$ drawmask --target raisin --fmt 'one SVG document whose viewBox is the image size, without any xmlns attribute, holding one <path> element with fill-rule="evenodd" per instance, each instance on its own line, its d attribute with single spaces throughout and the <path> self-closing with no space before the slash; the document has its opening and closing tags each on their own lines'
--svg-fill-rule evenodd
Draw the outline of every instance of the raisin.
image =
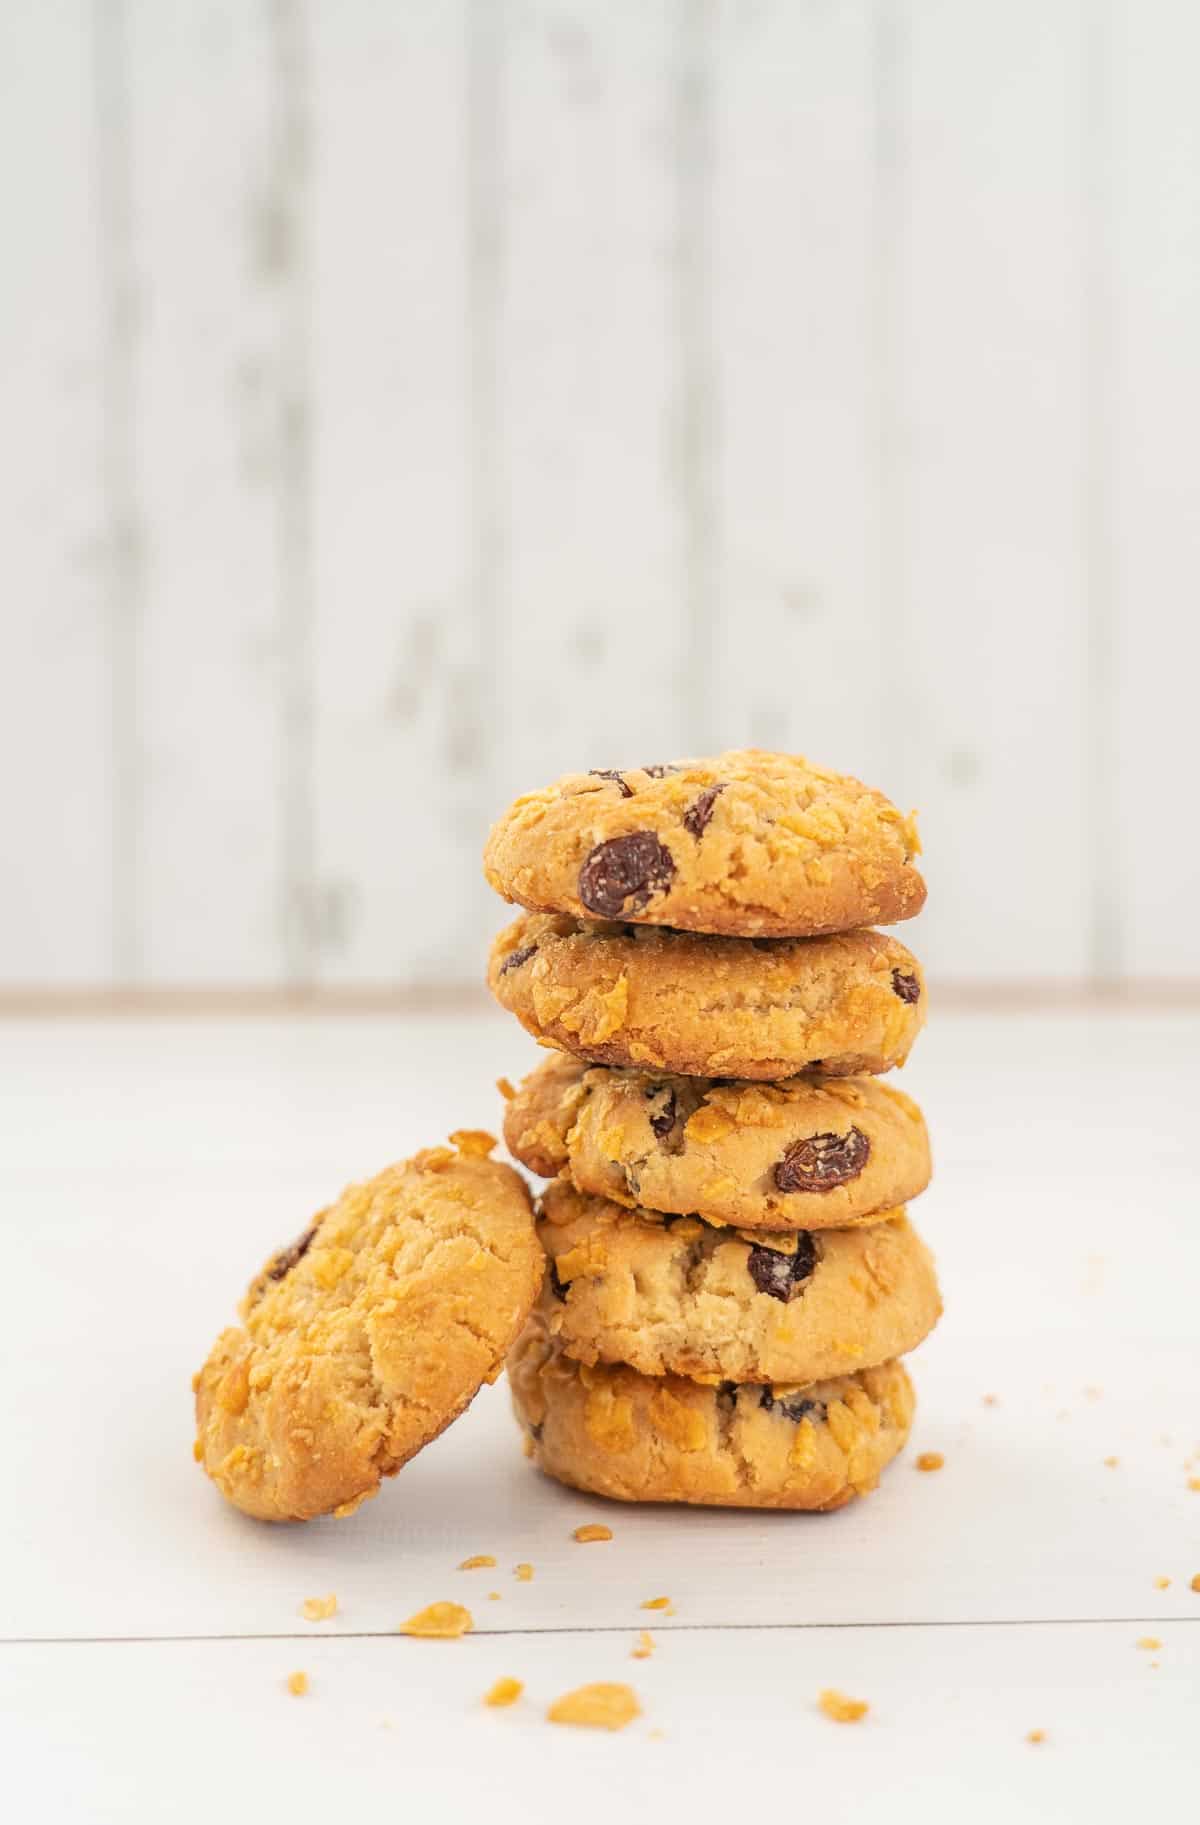
<svg viewBox="0 0 1200 1825">
<path fill-rule="evenodd" d="M 717 1391 L 718 1396 L 726 1398 L 736 1403 L 738 1392 L 738 1384 L 731 1380 L 724 1380 L 718 1384 Z"/>
<path fill-rule="evenodd" d="M 530 1422 L 528 1429 L 531 1437 L 535 1443 L 540 1442 L 543 1434 L 544 1426 L 544 1422 Z"/>
<path fill-rule="evenodd" d="M 518 949 L 510 954 L 501 965 L 498 974 L 502 975 L 512 970 L 520 967 L 536 953 L 537 947 L 536 943 Z"/>
<path fill-rule="evenodd" d="M 617 784 L 623 798 L 629 798 L 633 796 L 632 789 L 628 785 L 620 771 L 611 769 L 589 769 L 589 775 L 607 780 Z"/>
<path fill-rule="evenodd" d="M 276 1255 L 267 1269 L 265 1278 L 275 1282 L 283 1279 L 308 1251 L 317 1233 L 317 1225 L 313 1224 L 297 1240 Z"/>
<path fill-rule="evenodd" d="M 813 1416 L 818 1423 L 824 1421 L 827 1412 L 826 1403 L 795 1393 L 777 1399 L 772 1388 L 765 1386 L 760 1397 L 760 1406 L 769 1413 L 777 1406 L 784 1417 L 796 1423 L 809 1416 Z"/>
<path fill-rule="evenodd" d="M 676 764 L 653 764 L 640 769 L 649 777 L 657 779 L 662 778 L 669 774 L 681 771 Z"/>
<path fill-rule="evenodd" d="M 785 1303 L 798 1296 L 803 1290 L 802 1283 L 810 1277 L 816 1267 L 816 1251 L 812 1236 L 807 1232 L 799 1232 L 796 1252 L 790 1255 L 761 1245 L 751 1246 L 747 1264 L 748 1270 L 759 1292 Z"/>
<path fill-rule="evenodd" d="M 920 985 L 916 974 L 903 972 L 895 968 L 892 972 L 892 984 L 894 992 L 903 1003 L 914 1004 L 920 999 Z"/>
<path fill-rule="evenodd" d="M 870 1154 L 869 1138 L 858 1127 L 851 1127 L 846 1134 L 820 1133 L 792 1143 L 774 1168 L 774 1181 L 779 1190 L 786 1193 L 797 1191 L 823 1193 L 857 1178 L 865 1166 Z"/>
<path fill-rule="evenodd" d="M 569 1288 L 569 1283 L 563 1281 L 560 1277 L 555 1259 L 551 1257 L 548 1262 L 548 1274 L 551 1288 L 556 1298 L 565 1303 Z"/>
<path fill-rule="evenodd" d="M 664 1139 L 671 1131 L 675 1124 L 677 1111 L 675 1092 L 669 1086 L 666 1091 L 666 1100 L 662 1107 L 650 1115 L 650 1125 L 657 1138 Z M 661 1086 L 646 1093 L 651 1097 L 661 1094 Z"/>
<path fill-rule="evenodd" d="M 652 896 L 668 889 L 675 872 L 675 865 L 669 851 L 651 831 L 637 831 L 595 845 L 580 868 L 578 885 L 580 898 L 589 911 L 603 918 L 618 918 L 627 910 L 640 911 Z"/>
<path fill-rule="evenodd" d="M 712 816 L 717 796 L 726 789 L 723 784 L 717 784 L 704 790 L 683 814 L 682 821 L 685 828 L 698 842 L 703 834 Z"/>
</svg>

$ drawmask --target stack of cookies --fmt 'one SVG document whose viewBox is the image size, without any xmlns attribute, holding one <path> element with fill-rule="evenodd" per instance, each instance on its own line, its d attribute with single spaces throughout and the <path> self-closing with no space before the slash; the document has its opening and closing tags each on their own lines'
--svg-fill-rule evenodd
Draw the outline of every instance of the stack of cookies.
<svg viewBox="0 0 1200 1825">
<path fill-rule="evenodd" d="M 921 966 L 900 942 L 869 927 L 912 917 L 925 901 L 913 824 L 878 792 L 791 755 L 741 751 L 677 765 L 575 774 L 516 802 L 490 833 L 484 863 L 490 884 L 526 909 L 494 942 L 488 977 L 495 995 L 552 1054 L 508 1098 L 505 1139 L 520 1162 L 548 1179 L 537 1221 L 549 1266 L 540 1299 L 508 1359 L 510 1386 L 529 1452 L 544 1471 L 578 1488 L 623 1499 L 829 1510 L 870 1489 L 907 1438 L 915 1402 L 902 1358 L 932 1329 L 942 1309 L 932 1261 L 903 1208 L 930 1180 L 928 1136 L 918 1107 L 879 1078 L 905 1059 L 925 1016 Z"/>
</svg>

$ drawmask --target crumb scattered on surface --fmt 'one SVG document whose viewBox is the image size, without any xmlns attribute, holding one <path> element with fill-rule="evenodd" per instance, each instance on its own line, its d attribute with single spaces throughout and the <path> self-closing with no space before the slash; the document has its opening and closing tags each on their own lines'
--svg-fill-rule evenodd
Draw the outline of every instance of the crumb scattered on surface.
<svg viewBox="0 0 1200 1825">
<path fill-rule="evenodd" d="M 982 1397 L 982 1404 L 989 1407 L 993 1407 L 999 1404 L 998 1396 L 994 1394 L 987 1394 Z"/>
<path fill-rule="evenodd" d="M 487 1599 L 491 1601 L 496 1601 L 501 1600 L 501 1593 L 498 1591 L 489 1591 L 487 1594 Z"/>
<path fill-rule="evenodd" d="M 1083 1389 L 1085 1398 L 1090 1401 L 1096 1401 L 1102 1398 L 1103 1391 L 1099 1386 L 1089 1385 Z"/>
<path fill-rule="evenodd" d="M 926 1451 L 918 1455 L 915 1466 L 919 1471 L 928 1472 L 937 1471 L 944 1467 L 945 1460 L 943 1453 L 936 1451 Z"/>
<path fill-rule="evenodd" d="M 1188 1489 L 1194 1492 L 1200 1490 L 1200 1476 L 1192 1475 L 1188 1480 Z"/>
<path fill-rule="evenodd" d="M 496 1088 L 506 1102 L 511 1101 L 516 1097 L 516 1091 L 510 1080 L 506 1076 L 502 1076 L 496 1080 Z"/>
<path fill-rule="evenodd" d="M 818 1706 L 825 1716 L 838 1723 L 853 1723 L 861 1720 L 868 1712 L 869 1706 L 866 1701 L 852 1698 L 835 1689 L 828 1688 L 821 1691 L 818 1697 Z"/>
<path fill-rule="evenodd" d="M 1162 1643 L 1160 1639 L 1152 1636 L 1144 1636 L 1137 1639 L 1136 1645 L 1139 1649 L 1149 1651 L 1156 1651 L 1162 1648 Z"/>
<path fill-rule="evenodd" d="M 1120 1461 L 1117 1456 L 1113 1455 L 1107 1457 L 1103 1460 L 1105 1467 L 1114 1468 L 1118 1466 Z"/>
<path fill-rule="evenodd" d="M 305 1620 L 313 1622 L 329 1619 L 335 1615 L 338 1607 L 336 1595 L 331 1593 L 322 1598 L 314 1597 L 305 1599 L 301 1607 L 301 1612 Z"/>
<path fill-rule="evenodd" d="M 649 1740 L 660 1741 L 665 1740 L 665 1732 L 661 1729 L 654 1729 L 647 1732 Z"/>
<path fill-rule="evenodd" d="M 1040 1744 L 1046 1741 L 1046 1732 L 1041 1729 L 1033 1729 L 1028 1732 L 1026 1741 L 1032 1744 Z"/>
<path fill-rule="evenodd" d="M 576 1542 L 585 1543 L 608 1541 L 612 1540 L 613 1536 L 612 1530 L 604 1524 L 585 1524 L 575 1529 L 572 1536 Z"/>
<path fill-rule="evenodd" d="M 416 1613 L 399 1626 L 399 1632 L 416 1637 L 446 1639 L 460 1638 L 474 1627 L 473 1618 L 466 1608 L 455 1602 L 437 1601 Z"/>
<path fill-rule="evenodd" d="M 496 1558 L 488 1554 L 480 1554 L 467 1557 L 456 1568 L 461 1571 L 467 1571 L 482 1568 L 494 1568 L 497 1564 Z"/>
<path fill-rule="evenodd" d="M 640 1607 L 645 1610 L 660 1611 L 671 1616 L 675 1613 L 672 1600 L 666 1596 L 660 1596 L 642 1601 Z"/>
<path fill-rule="evenodd" d="M 642 1629 L 639 1633 L 636 1643 L 632 1651 L 632 1657 L 638 1659 L 648 1659 L 654 1651 L 655 1645 L 653 1638 L 649 1631 Z"/>
<path fill-rule="evenodd" d="M 1193 1592 L 1200 1593 L 1200 1572 L 1194 1574 L 1190 1582 L 1190 1587 Z"/>
<path fill-rule="evenodd" d="M 302 1696 L 307 1694 L 309 1690 L 309 1681 L 307 1673 L 300 1669 L 289 1674 L 287 1681 L 287 1691 L 294 1696 Z"/>
<path fill-rule="evenodd" d="M 1167 1589 L 1171 1583 L 1170 1577 L 1166 1576 L 1157 1576 L 1154 1581 L 1155 1588 L 1161 1590 Z"/>
<path fill-rule="evenodd" d="M 486 1694 L 483 1702 L 490 1707 L 506 1707 L 512 1705 L 521 1695 L 524 1689 L 523 1682 L 511 1676 L 503 1676 L 498 1678 Z"/>
<path fill-rule="evenodd" d="M 534 1574 L 534 1566 L 527 1562 L 521 1562 L 515 1566 L 515 1575 L 518 1581 L 527 1582 L 532 1581 Z"/>
<path fill-rule="evenodd" d="M 622 1730 L 641 1713 L 641 1707 L 631 1687 L 622 1683 L 599 1682 L 582 1686 L 561 1696 L 548 1708 L 547 1717 L 553 1723 L 606 1729 L 613 1731 Z"/>
</svg>

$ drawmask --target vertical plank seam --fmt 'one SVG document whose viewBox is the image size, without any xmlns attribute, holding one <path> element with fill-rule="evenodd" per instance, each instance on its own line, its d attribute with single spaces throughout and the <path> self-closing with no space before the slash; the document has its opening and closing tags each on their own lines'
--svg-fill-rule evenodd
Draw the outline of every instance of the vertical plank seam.
<svg viewBox="0 0 1200 1825">
<path fill-rule="evenodd" d="M 871 222 L 870 377 L 873 420 L 873 583 L 879 659 L 875 688 L 879 725 L 884 734 L 884 783 L 888 790 L 909 790 L 911 756 L 908 733 L 913 716 L 906 656 L 908 616 L 906 514 L 908 502 L 900 346 L 904 307 L 902 279 L 907 221 L 904 84 L 907 33 L 902 0 L 875 0 L 872 23 L 872 103 L 873 137 Z"/>
<path fill-rule="evenodd" d="M 1116 884 L 1120 878 L 1119 833 L 1114 837 L 1117 722 L 1115 692 L 1115 617 L 1114 544 L 1111 532 L 1113 505 L 1113 457 L 1114 253 L 1112 241 L 1113 80 L 1111 0 L 1100 7 L 1080 7 L 1082 87 L 1082 180 L 1083 250 L 1080 307 L 1083 331 L 1081 505 L 1083 591 L 1086 614 L 1084 753 L 1087 840 L 1088 972 L 1095 984 L 1120 977 L 1124 960 L 1122 913 Z"/>
<path fill-rule="evenodd" d="M 109 666 L 109 732 L 111 772 L 110 861 L 111 973 L 117 984 L 133 984 L 143 975 L 142 858 L 144 802 L 139 680 L 144 599 L 144 536 L 137 495 L 136 450 L 138 295 L 133 229 L 133 193 L 127 10 L 124 0 L 94 0 L 91 17 L 95 122 L 96 245 L 100 296 L 100 489 L 104 530 L 104 580 Z"/>
<path fill-rule="evenodd" d="M 682 603 L 685 620 L 682 681 L 686 719 L 685 746 L 706 753 L 739 735 L 717 729 L 714 695 L 714 660 L 718 597 L 717 581 L 718 543 L 714 481 L 717 417 L 713 313 L 714 202 L 716 148 L 714 114 L 714 0 L 681 0 L 677 61 L 674 134 L 676 233 L 672 271 L 679 368 L 678 476 L 682 533 Z"/>
<path fill-rule="evenodd" d="M 468 509 L 471 549 L 467 604 L 471 649 L 464 669 L 470 684 L 464 700 L 476 724 L 469 746 L 476 772 L 473 813 L 483 831 L 493 810 L 489 802 L 497 750 L 495 688 L 503 642 L 502 622 L 507 610 L 506 572 L 508 541 L 505 515 L 499 359 L 499 322 L 502 305 L 504 246 L 504 205 L 503 94 L 504 50 L 511 23 L 505 0 L 468 0 L 465 22 L 466 47 L 467 327 L 469 382 L 467 391 Z"/>
<path fill-rule="evenodd" d="M 280 654 L 282 955 L 284 977 L 291 986 L 306 986 L 313 981 L 320 940 L 315 872 L 314 686 L 315 588 L 313 538 L 311 377 L 312 361 L 310 240 L 312 137 L 309 31 L 305 0 L 269 0 L 269 33 L 275 76 L 276 144 L 272 184 L 284 257 L 279 275 L 278 326 L 278 605 Z"/>
</svg>

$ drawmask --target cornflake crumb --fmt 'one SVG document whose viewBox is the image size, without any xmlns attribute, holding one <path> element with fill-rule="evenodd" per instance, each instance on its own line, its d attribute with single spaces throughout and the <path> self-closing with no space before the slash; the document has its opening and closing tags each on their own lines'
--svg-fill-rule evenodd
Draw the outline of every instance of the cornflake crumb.
<svg viewBox="0 0 1200 1825">
<path fill-rule="evenodd" d="M 1162 1643 L 1160 1639 L 1152 1636 L 1144 1636 L 1137 1639 L 1136 1645 L 1139 1649 L 1149 1651 L 1157 1651 L 1162 1647 Z"/>
<path fill-rule="evenodd" d="M 642 1629 L 639 1633 L 637 1641 L 632 1651 L 631 1657 L 638 1659 L 648 1659 L 654 1651 L 655 1645 L 653 1638 L 649 1631 Z"/>
<path fill-rule="evenodd" d="M 825 1716 L 838 1723 L 853 1723 L 861 1720 L 868 1712 L 869 1706 L 866 1701 L 851 1698 L 835 1689 L 828 1688 L 821 1691 L 818 1698 L 818 1706 Z"/>
<path fill-rule="evenodd" d="M 672 1616 L 675 1612 L 672 1600 L 665 1595 L 642 1601 L 640 1607 L 645 1610 L 659 1611 Z"/>
<path fill-rule="evenodd" d="M 494 1556 L 486 1554 L 481 1554 L 468 1557 L 458 1565 L 457 1570 L 466 1571 L 482 1568 L 494 1568 L 498 1563 Z"/>
<path fill-rule="evenodd" d="M 915 1466 L 919 1471 L 930 1472 L 937 1471 L 944 1467 L 945 1460 L 942 1452 L 932 1451 L 923 1452 L 917 1457 Z"/>
<path fill-rule="evenodd" d="M 496 1088 L 506 1102 L 514 1100 L 516 1092 L 514 1087 L 506 1076 L 502 1076 L 496 1080 Z"/>
<path fill-rule="evenodd" d="M 579 1543 L 586 1543 L 608 1541 L 612 1540 L 613 1536 L 612 1530 L 604 1524 L 587 1524 L 576 1528 L 573 1533 L 574 1540 Z"/>
<path fill-rule="evenodd" d="M 497 1139 L 486 1131 L 480 1130 L 460 1129 L 451 1133 L 449 1137 L 452 1144 L 461 1154 L 471 1157 L 487 1158 L 497 1145 Z"/>
<path fill-rule="evenodd" d="M 1163 1590 L 1167 1589 L 1171 1583 L 1170 1577 L 1166 1576 L 1160 1576 L 1155 1578 L 1154 1583 L 1156 1589 Z"/>
<path fill-rule="evenodd" d="M 516 1565 L 515 1570 L 515 1575 L 518 1581 L 527 1582 L 532 1581 L 534 1574 L 534 1568 L 532 1564 L 523 1562 Z"/>
<path fill-rule="evenodd" d="M 511 1676 L 503 1676 L 496 1681 L 484 1697 L 484 1703 L 491 1707 L 506 1707 L 512 1705 L 522 1695 L 524 1688 L 523 1682 Z"/>
<path fill-rule="evenodd" d="M 1041 1729 L 1033 1729 L 1027 1733 L 1026 1741 L 1032 1744 L 1040 1744 L 1046 1741 L 1046 1732 Z"/>
<path fill-rule="evenodd" d="M 999 1405 L 998 1396 L 994 1394 L 987 1394 L 982 1397 L 982 1404 L 989 1407 L 994 1407 Z"/>
<path fill-rule="evenodd" d="M 1103 1391 L 1099 1386 L 1092 1385 L 1085 1387 L 1083 1391 L 1086 1399 L 1093 1402 L 1099 1400 L 1102 1396 Z"/>
<path fill-rule="evenodd" d="M 331 1593 L 322 1598 L 316 1597 L 305 1599 L 301 1607 L 301 1612 L 305 1620 L 313 1622 L 329 1619 L 335 1615 L 338 1607 L 336 1595 Z"/>
<path fill-rule="evenodd" d="M 1194 1492 L 1200 1491 L 1200 1476 L 1192 1475 L 1188 1480 L 1188 1489 Z"/>
<path fill-rule="evenodd" d="M 1190 1587 L 1193 1592 L 1200 1593 L 1200 1572 L 1194 1574 L 1190 1582 Z"/>
<path fill-rule="evenodd" d="M 631 1687 L 622 1683 L 599 1682 L 582 1686 L 563 1695 L 550 1706 L 547 1713 L 548 1720 L 555 1723 L 619 1731 L 641 1714 L 641 1707 Z"/>
<path fill-rule="evenodd" d="M 473 1628 L 473 1618 L 466 1608 L 455 1602 L 437 1601 L 416 1613 L 399 1626 L 399 1632 L 411 1636 L 425 1638 L 458 1639 Z"/>
<path fill-rule="evenodd" d="M 1114 1468 L 1118 1466 L 1120 1461 L 1118 1457 L 1114 1455 L 1106 1457 L 1103 1461 L 1105 1467 Z"/>
<path fill-rule="evenodd" d="M 306 1671 L 298 1670 L 289 1674 L 287 1681 L 287 1688 L 289 1693 L 294 1696 L 302 1696 L 307 1694 L 309 1690 L 309 1680 Z"/>
<path fill-rule="evenodd" d="M 489 1591 L 487 1594 L 487 1599 L 491 1601 L 496 1601 L 501 1600 L 501 1593 L 498 1591 Z"/>
</svg>

